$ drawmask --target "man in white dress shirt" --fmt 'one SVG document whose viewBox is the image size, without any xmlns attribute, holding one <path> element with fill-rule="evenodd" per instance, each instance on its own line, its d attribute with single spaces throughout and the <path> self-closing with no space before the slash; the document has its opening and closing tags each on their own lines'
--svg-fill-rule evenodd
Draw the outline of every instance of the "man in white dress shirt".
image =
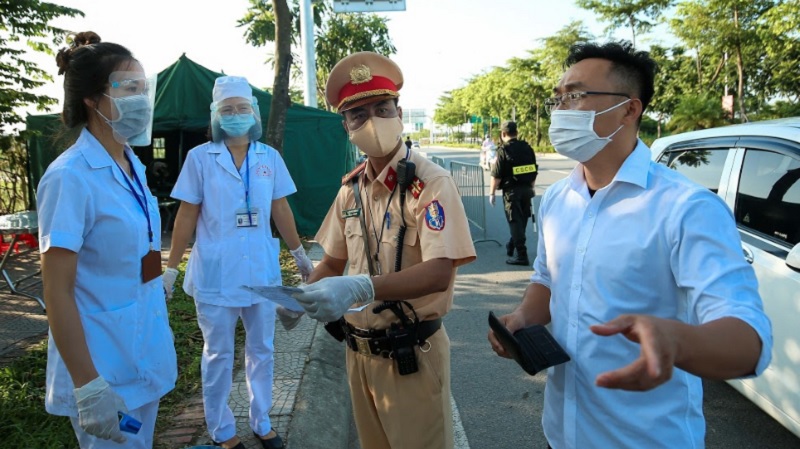
<svg viewBox="0 0 800 449">
<path fill-rule="evenodd" d="M 742 257 L 740 240 L 731 211 L 717 195 L 664 166 L 651 162 L 649 148 L 637 138 L 639 122 L 652 96 L 656 65 L 646 52 L 636 52 L 628 42 L 602 44 L 584 44 L 573 47 L 567 60 L 568 68 L 548 102 L 552 112 L 550 140 L 558 152 L 579 162 L 571 174 L 548 189 L 541 202 L 538 249 L 531 281 L 517 310 L 500 318 L 511 332 L 535 324 L 550 324 L 553 335 L 573 360 L 548 370 L 542 425 L 551 448 L 704 448 L 705 423 L 702 410 L 702 378 L 727 379 L 760 375 L 770 362 L 772 345 L 771 325 L 763 310 L 754 272 Z M 497 354 L 508 356 L 490 331 L 489 341 Z"/>
</svg>

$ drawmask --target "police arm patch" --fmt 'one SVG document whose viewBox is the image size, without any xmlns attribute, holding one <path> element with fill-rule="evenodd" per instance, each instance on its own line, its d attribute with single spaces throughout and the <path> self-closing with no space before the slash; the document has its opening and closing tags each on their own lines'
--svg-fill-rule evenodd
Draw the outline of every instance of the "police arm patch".
<svg viewBox="0 0 800 449">
<path fill-rule="evenodd" d="M 445 213 L 443 207 L 437 200 L 433 200 L 425 207 L 426 211 L 425 216 L 427 227 L 432 230 L 437 231 L 443 230 L 445 226 Z"/>
</svg>

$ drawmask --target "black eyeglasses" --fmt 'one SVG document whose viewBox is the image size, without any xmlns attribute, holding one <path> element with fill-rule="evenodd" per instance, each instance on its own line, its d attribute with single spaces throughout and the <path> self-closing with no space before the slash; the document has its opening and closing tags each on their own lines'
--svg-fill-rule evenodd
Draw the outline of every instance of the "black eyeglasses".
<svg viewBox="0 0 800 449">
<path fill-rule="evenodd" d="M 591 95 L 601 95 L 622 96 L 629 99 L 631 98 L 629 94 L 618 92 L 584 91 L 576 91 L 574 92 L 569 92 L 553 97 L 546 99 L 544 103 L 548 112 L 552 112 L 553 110 L 557 109 L 563 105 L 565 105 L 567 109 L 575 109 L 577 102 L 586 96 Z"/>
</svg>

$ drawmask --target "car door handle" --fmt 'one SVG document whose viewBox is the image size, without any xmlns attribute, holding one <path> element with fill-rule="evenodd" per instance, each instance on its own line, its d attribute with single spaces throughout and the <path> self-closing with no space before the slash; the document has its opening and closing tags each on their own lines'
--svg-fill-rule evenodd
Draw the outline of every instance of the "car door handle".
<svg viewBox="0 0 800 449">
<path fill-rule="evenodd" d="M 742 247 L 745 260 L 750 264 L 752 264 L 754 260 L 753 252 L 749 249 L 745 247 Z"/>
</svg>

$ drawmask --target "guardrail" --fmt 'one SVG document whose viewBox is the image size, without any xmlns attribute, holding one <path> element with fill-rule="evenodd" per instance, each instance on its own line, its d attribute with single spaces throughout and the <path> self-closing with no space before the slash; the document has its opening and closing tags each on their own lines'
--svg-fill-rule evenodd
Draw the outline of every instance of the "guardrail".
<svg viewBox="0 0 800 449">
<path fill-rule="evenodd" d="M 473 239 L 473 243 L 488 241 L 492 241 L 501 246 L 500 242 L 496 240 L 486 238 L 486 199 L 483 168 L 478 165 L 452 161 L 450 163 L 450 172 L 459 190 L 468 220 L 474 226 L 482 231 L 482 239 Z"/>
<path fill-rule="evenodd" d="M 430 155 L 430 159 L 437 164 L 443 168 L 447 168 L 445 164 L 445 160 L 443 158 L 436 156 Z"/>
</svg>

